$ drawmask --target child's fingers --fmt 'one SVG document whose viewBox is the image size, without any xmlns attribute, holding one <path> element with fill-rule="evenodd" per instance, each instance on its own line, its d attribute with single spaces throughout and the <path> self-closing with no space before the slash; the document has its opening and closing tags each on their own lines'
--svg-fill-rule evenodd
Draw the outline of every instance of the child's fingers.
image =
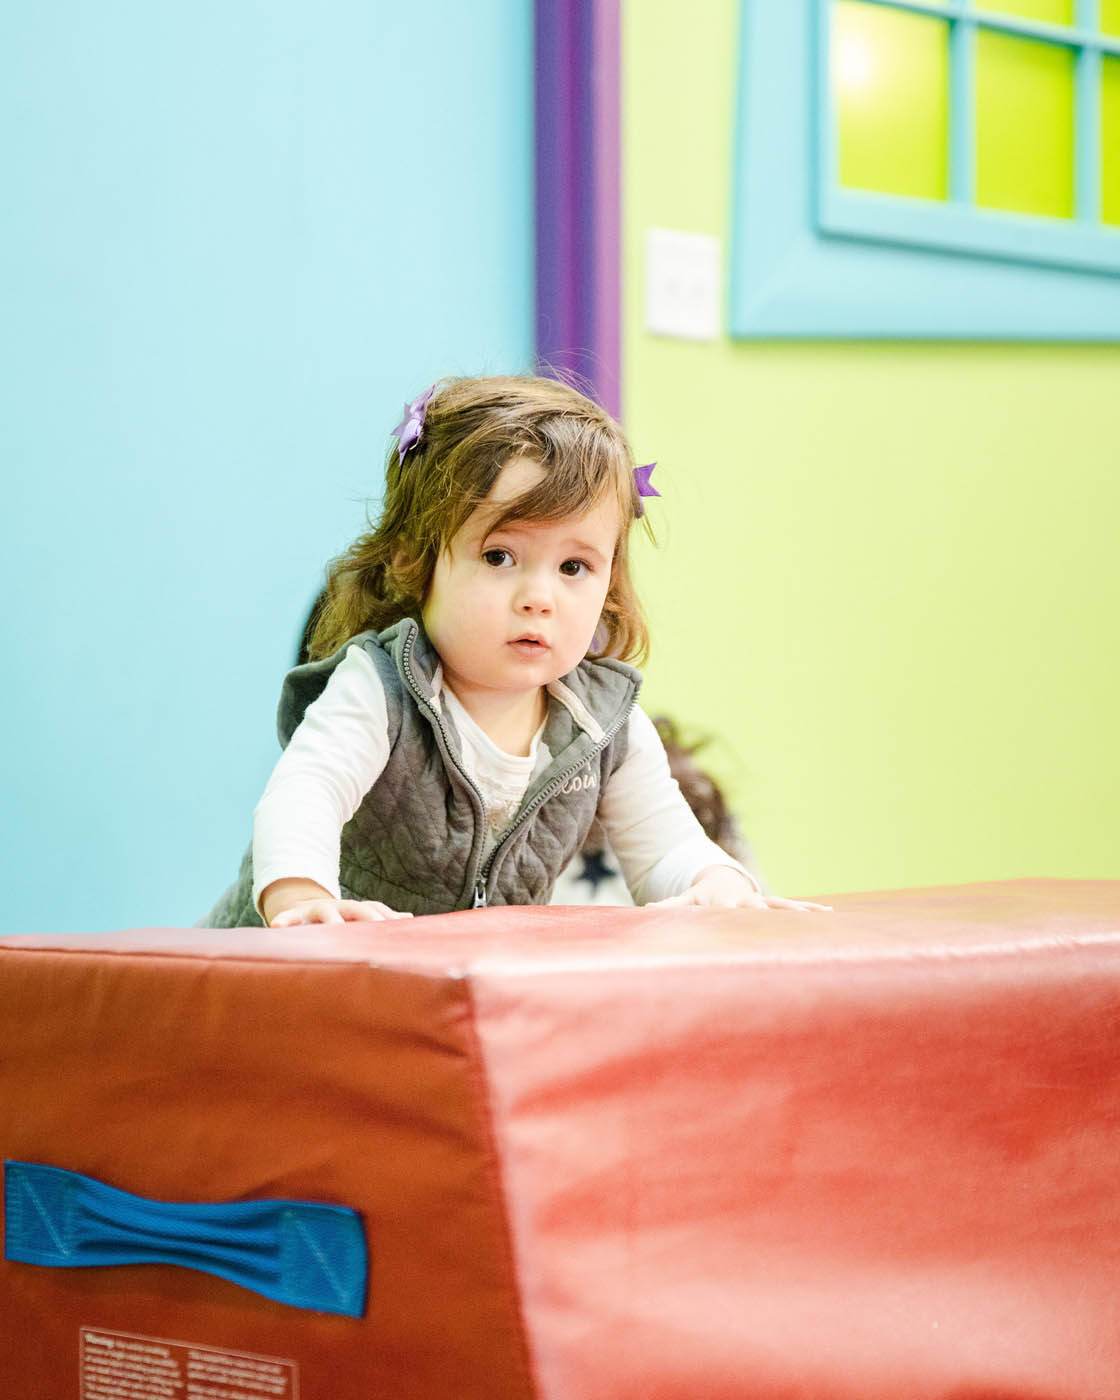
<svg viewBox="0 0 1120 1400">
<path fill-rule="evenodd" d="M 344 921 L 371 922 L 413 917 L 410 913 L 396 911 L 380 901 L 340 901 L 337 907 Z"/>
<path fill-rule="evenodd" d="M 271 927 L 288 927 L 300 925 L 318 925 L 341 924 L 347 922 L 375 922 L 389 919 L 410 918 L 412 914 L 395 911 L 379 901 L 333 900 L 318 900 L 293 906 L 279 914 L 271 922 Z"/>
<path fill-rule="evenodd" d="M 413 917 L 411 913 L 395 910 L 379 901 L 367 901 L 362 904 L 363 910 L 371 910 L 373 914 L 367 913 L 363 916 L 367 918 L 373 917 L 378 920 L 405 919 Z"/>
<path fill-rule="evenodd" d="M 706 899 L 691 889 L 679 895 L 652 902 L 645 907 L 700 907 L 749 908 L 765 913 L 769 905 L 761 901 L 755 896 L 747 896 L 732 903 L 724 900 Z"/>
<path fill-rule="evenodd" d="M 276 928 L 297 926 L 309 922 L 307 907 L 296 906 L 285 910 L 275 916 L 270 922 L 270 927 Z"/>
<path fill-rule="evenodd" d="M 720 903 L 716 907 L 732 907 L 800 912 L 833 912 L 833 907 L 809 901 L 802 901 L 776 896 L 765 896 L 761 900 L 756 896 L 744 898 L 733 905 Z M 654 902 L 649 907 L 696 906 L 707 902 L 698 897 L 693 889 L 679 895 Z"/>
<path fill-rule="evenodd" d="M 332 924 L 344 922 L 344 917 L 338 903 L 334 901 L 317 901 L 307 905 L 299 906 L 293 911 L 300 916 L 295 921 L 302 924 Z"/>
</svg>

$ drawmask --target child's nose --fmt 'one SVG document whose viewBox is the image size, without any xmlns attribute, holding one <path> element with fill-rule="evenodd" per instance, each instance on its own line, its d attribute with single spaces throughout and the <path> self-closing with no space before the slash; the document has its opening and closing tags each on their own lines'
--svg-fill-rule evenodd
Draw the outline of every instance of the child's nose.
<svg viewBox="0 0 1120 1400">
<path fill-rule="evenodd" d="M 531 573 L 524 577 L 517 601 L 518 609 L 524 613 L 547 614 L 552 610 L 552 592 L 547 580 L 541 574 Z"/>
</svg>

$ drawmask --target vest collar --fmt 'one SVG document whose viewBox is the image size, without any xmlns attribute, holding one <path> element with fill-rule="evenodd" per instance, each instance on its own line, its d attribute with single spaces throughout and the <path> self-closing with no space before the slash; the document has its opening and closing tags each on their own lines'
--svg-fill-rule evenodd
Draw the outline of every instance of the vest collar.
<svg viewBox="0 0 1120 1400">
<path fill-rule="evenodd" d="M 629 665 L 610 658 L 583 661 L 576 669 L 547 686 L 550 696 L 568 712 L 575 724 L 595 743 L 601 742 L 605 732 L 592 707 L 605 714 L 631 702 L 641 684 L 641 676 Z M 407 616 L 380 634 L 379 641 L 388 649 L 405 684 L 418 702 L 437 716 L 441 715 L 440 689 L 442 684 L 442 668 L 439 657 L 420 622 Z"/>
</svg>

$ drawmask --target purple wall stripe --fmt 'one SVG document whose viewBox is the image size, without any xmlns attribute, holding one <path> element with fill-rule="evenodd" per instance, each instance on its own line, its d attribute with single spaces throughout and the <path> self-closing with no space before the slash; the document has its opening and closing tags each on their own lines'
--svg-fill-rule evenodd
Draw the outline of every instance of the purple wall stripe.
<svg viewBox="0 0 1120 1400">
<path fill-rule="evenodd" d="M 595 305 L 596 355 L 602 367 L 601 400 L 613 415 L 621 418 L 621 49 L 620 0 L 596 0 L 593 48 L 593 93 L 595 172 Z"/>
<path fill-rule="evenodd" d="M 612 415 L 621 414 L 620 310 L 620 0 L 537 0 L 535 39 L 536 93 L 536 354 L 541 366 L 581 376 Z"/>
</svg>

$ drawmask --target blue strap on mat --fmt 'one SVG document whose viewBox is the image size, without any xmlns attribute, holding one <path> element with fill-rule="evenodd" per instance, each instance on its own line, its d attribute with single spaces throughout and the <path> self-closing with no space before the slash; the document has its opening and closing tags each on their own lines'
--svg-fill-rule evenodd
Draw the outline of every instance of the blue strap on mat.
<svg viewBox="0 0 1120 1400">
<path fill-rule="evenodd" d="M 360 1216 L 349 1208 L 292 1200 L 258 1200 L 217 1204 L 193 1204 L 158 1201 L 130 1194 L 78 1173 L 46 1165 L 9 1161 L 5 1163 L 5 1259 L 50 1267 L 89 1267 L 150 1263 L 172 1264 L 215 1274 L 279 1302 L 300 1308 L 355 1317 L 363 1315 L 368 1268 L 366 1242 Z"/>
</svg>

